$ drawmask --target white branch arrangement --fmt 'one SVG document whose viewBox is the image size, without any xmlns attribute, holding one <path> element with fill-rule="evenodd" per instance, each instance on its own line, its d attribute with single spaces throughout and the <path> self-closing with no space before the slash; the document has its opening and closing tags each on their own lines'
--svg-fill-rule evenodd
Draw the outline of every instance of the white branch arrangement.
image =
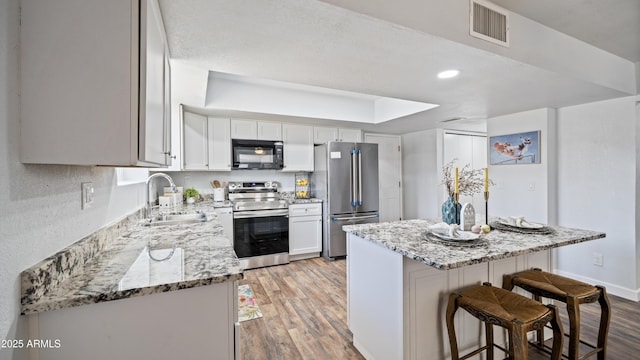
<svg viewBox="0 0 640 360">
<path fill-rule="evenodd" d="M 459 170 L 458 179 L 458 189 L 460 194 L 472 196 L 474 194 L 483 192 L 484 186 L 484 169 L 475 169 L 477 170 L 470 169 L 470 164 L 467 164 Z M 455 158 L 443 166 L 443 179 L 442 183 L 445 187 L 449 196 L 453 196 L 454 192 L 454 175 L 455 177 L 454 168 L 455 168 L 454 163 L 458 160 Z M 489 185 L 494 185 L 493 181 L 489 179 Z"/>
</svg>

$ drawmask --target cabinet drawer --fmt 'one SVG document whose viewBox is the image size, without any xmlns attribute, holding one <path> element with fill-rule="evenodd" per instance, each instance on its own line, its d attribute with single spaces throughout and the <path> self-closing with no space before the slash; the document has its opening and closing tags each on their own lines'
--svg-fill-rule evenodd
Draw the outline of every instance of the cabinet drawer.
<svg viewBox="0 0 640 360">
<path fill-rule="evenodd" d="M 303 216 L 318 215 L 322 215 L 322 203 L 311 203 L 309 204 L 293 204 L 289 206 L 289 216 Z"/>
</svg>

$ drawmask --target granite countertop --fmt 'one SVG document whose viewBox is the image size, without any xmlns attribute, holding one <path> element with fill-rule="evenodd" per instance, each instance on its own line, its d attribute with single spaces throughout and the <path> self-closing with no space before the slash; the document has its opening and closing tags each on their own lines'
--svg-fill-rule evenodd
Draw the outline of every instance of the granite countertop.
<svg viewBox="0 0 640 360">
<path fill-rule="evenodd" d="M 110 227 L 77 242 L 26 270 L 22 274 L 22 314 L 27 314 L 182 289 L 242 279 L 243 270 L 230 241 L 225 235 L 214 211 L 218 207 L 232 206 L 227 202 L 215 203 L 211 201 L 204 201 L 193 205 L 184 205 L 180 212 L 185 213 L 200 211 L 207 215 L 207 222 L 198 223 L 154 226 L 143 226 L 139 217 L 135 214 Z"/>
<path fill-rule="evenodd" d="M 342 226 L 344 231 L 381 245 L 393 251 L 437 269 L 446 270 L 505 258 L 606 237 L 603 232 L 567 228 L 555 226 L 551 226 L 555 233 L 551 235 L 534 235 L 494 230 L 483 236 L 484 241 L 477 246 L 452 246 L 435 241 L 426 240 L 421 236 L 430 225 L 436 224 L 440 220 L 406 220 L 400 221 L 371 224 L 351 225 Z"/>
<path fill-rule="evenodd" d="M 322 203 L 322 200 L 320 199 L 314 198 L 304 199 L 292 198 L 294 199 L 289 199 L 289 203 L 293 205 L 298 204 L 318 203 Z"/>
</svg>

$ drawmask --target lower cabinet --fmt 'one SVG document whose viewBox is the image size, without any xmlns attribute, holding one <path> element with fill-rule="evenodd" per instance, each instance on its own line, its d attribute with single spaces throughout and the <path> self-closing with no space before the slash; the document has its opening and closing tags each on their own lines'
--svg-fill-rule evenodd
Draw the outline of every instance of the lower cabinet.
<svg viewBox="0 0 640 360">
<path fill-rule="evenodd" d="M 297 260 L 319 256 L 322 250 L 322 203 L 309 203 L 307 204 L 293 204 L 289 206 L 289 256 L 290 260 Z"/>
<path fill-rule="evenodd" d="M 29 358 L 54 360 L 81 359 L 109 360 L 114 359 L 179 359 L 188 358 L 197 359 L 230 360 L 239 359 L 238 348 L 239 343 L 237 281 L 229 281 L 215 284 L 91 304 L 28 315 L 30 339 L 50 339 L 59 343 L 59 347 L 54 346 L 30 349 Z"/>
</svg>

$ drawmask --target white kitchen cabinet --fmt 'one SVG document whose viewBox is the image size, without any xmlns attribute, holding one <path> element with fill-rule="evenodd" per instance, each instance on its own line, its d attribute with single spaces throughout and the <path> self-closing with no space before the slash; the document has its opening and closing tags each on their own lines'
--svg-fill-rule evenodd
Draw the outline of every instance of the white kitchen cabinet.
<svg viewBox="0 0 640 360">
<path fill-rule="evenodd" d="M 282 141 L 282 124 L 278 122 L 257 121 L 257 140 L 267 140 Z"/>
<path fill-rule="evenodd" d="M 183 359 L 187 350 L 189 359 L 219 359 L 230 360 L 239 359 L 238 346 L 240 341 L 238 327 L 238 308 L 237 281 L 228 281 L 209 285 L 97 303 L 38 313 L 29 315 L 29 333 L 36 339 L 59 339 L 61 347 L 37 347 L 30 349 L 30 358 L 51 360 L 84 359 L 106 360 L 111 359 Z"/>
<path fill-rule="evenodd" d="M 20 159 L 24 163 L 157 167 L 170 164 L 169 125 L 167 83 L 169 78 L 168 53 L 164 28 L 157 0 L 132 1 L 128 0 L 67 0 L 63 1 L 25 0 L 21 2 L 21 122 Z"/>
<path fill-rule="evenodd" d="M 230 119 L 214 117 L 208 116 L 209 158 L 209 170 L 226 171 L 231 171 L 231 164 L 232 160 L 231 149 L 230 124 Z"/>
<path fill-rule="evenodd" d="M 331 141 L 356 142 L 362 142 L 362 133 L 361 129 L 347 128 L 327 127 L 319 126 L 315 126 L 314 129 L 314 144 L 322 144 Z"/>
<path fill-rule="evenodd" d="M 314 170 L 314 153 L 313 130 L 312 126 L 282 123 L 283 140 L 284 166 L 282 171 L 308 171 L 310 172 Z"/>
<path fill-rule="evenodd" d="M 233 119 L 231 121 L 231 139 L 257 139 L 257 120 Z"/>
<path fill-rule="evenodd" d="M 289 207 L 289 252 L 290 260 L 298 260 L 313 257 L 318 257 L 322 250 L 322 203 L 308 203 L 306 204 L 291 204 Z"/>
<path fill-rule="evenodd" d="M 362 142 L 362 132 L 360 129 L 344 128 L 338 128 L 339 140 L 339 141 L 346 142 Z"/>
<path fill-rule="evenodd" d="M 231 171 L 231 151 L 230 128 L 230 119 L 207 116 L 184 111 L 183 114 L 183 137 L 182 170 L 206 170 Z"/>
<path fill-rule="evenodd" d="M 278 122 L 274 122 L 243 119 L 233 119 L 231 122 L 231 138 L 236 139 L 267 140 L 282 141 L 282 124 Z"/>
</svg>

